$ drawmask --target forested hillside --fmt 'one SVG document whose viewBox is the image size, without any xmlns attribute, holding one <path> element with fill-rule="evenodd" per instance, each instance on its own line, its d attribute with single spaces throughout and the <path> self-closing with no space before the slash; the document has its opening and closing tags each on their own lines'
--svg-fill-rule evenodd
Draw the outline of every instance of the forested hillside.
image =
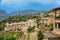
<svg viewBox="0 0 60 40">
<path fill-rule="evenodd" d="M 38 21 L 42 18 L 40 16 L 36 16 L 38 15 L 42 12 L 40 11 L 34 10 L 30 10 L 18 11 L 7 13 L 6 11 L 0 10 L 0 21 L 1 19 L 0 24 L 0 30 L 6 26 L 5 24 L 6 22 L 11 23 L 18 22 L 25 21 L 29 19 L 37 19 Z M 45 13 L 46 13 L 46 12 L 45 11 Z"/>
</svg>

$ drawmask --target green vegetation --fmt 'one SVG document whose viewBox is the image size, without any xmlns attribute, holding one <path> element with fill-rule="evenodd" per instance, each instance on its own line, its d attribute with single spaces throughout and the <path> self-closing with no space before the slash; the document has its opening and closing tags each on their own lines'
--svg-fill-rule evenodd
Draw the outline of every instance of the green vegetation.
<svg viewBox="0 0 60 40">
<path fill-rule="evenodd" d="M 4 40 L 4 32 L 0 32 L 0 40 Z"/>
<path fill-rule="evenodd" d="M 6 19 L 1 21 L 0 24 L 0 29 L 4 28 L 6 25 L 5 24 L 6 22 L 11 23 L 17 22 L 26 21 L 29 19 L 37 19 L 37 23 L 38 22 L 40 21 L 40 17 L 35 15 L 29 14 L 30 15 L 26 14 L 28 15 L 22 15 L 24 16 L 19 15 L 11 16 L 7 18 Z"/>
<path fill-rule="evenodd" d="M 52 28 L 51 26 L 50 31 L 53 31 L 53 27 Z"/>
<path fill-rule="evenodd" d="M 39 27 L 39 23 L 41 19 L 40 15 L 39 17 L 36 18 L 37 25 L 37 29 Z"/>
<path fill-rule="evenodd" d="M 4 40 L 4 38 L 2 37 L 0 37 L 0 40 Z"/>
<path fill-rule="evenodd" d="M 50 25 L 46 24 L 45 23 L 45 27 L 48 27 Z"/>
<path fill-rule="evenodd" d="M 47 14 L 50 12 L 46 11 L 48 12 L 44 12 L 44 17 L 51 17 Z"/>
<path fill-rule="evenodd" d="M 2 28 L 2 24 L 0 24 L 0 31 L 1 31 L 3 27 Z"/>
<path fill-rule="evenodd" d="M 35 28 L 35 26 L 31 27 L 30 25 L 27 30 L 28 32 L 28 40 L 30 40 L 30 34 Z"/>
<path fill-rule="evenodd" d="M 60 19 L 60 16 L 57 16 L 56 19 Z"/>
<path fill-rule="evenodd" d="M 30 25 L 28 28 L 28 32 L 30 32 L 34 30 L 35 28 L 35 26 L 31 27 Z"/>
<path fill-rule="evenodd" d="M 53 31 L 53 24 L 47 25 L 49 24 L 45 24 L 45 28 L 46 26 L 49 31 Z"/>
<path fill-rule="evenodd" d="M 28 33 L 28 40 L 30 40 L 30 33 Z"/>
<path fill-rule="evenodd" d="M 23 32 L 22 31 L 16 32 L 12 31 L 9 31 L 5 32 L 0 32 L 0 40 L 4 40 L 2 39 L 7 40 L 19 40 L 23 34 Z"/>
<path fill-rule="evenodd" d="M 16 38 L 12 37 L 10 38 L 5 39 L 7 40 L 16 40 Z"/>
<path fill-rule="evenodd" d="M 39 31 L 37 35 L 38 36 L 38 40 L 43 40 L 44 37 L 41 31 Z"/>
<path fill-rule="evenodd" d="M 16 22 L 25 21 L 29 19 L 33 19 L 38 17 L 37 16 L 31 15 L 26 15 L 22 16 L 18 15 L 19 16 L 15 15 L 17 16 L 11 16 L 4 21 L 11 23 L 12 22 Z"/>
<path fill-rule="evenodd" d="M 53 24 L 49 25 L 51 26 L 50 29 L 50 31 L 53 31 Z"/>
</svg>

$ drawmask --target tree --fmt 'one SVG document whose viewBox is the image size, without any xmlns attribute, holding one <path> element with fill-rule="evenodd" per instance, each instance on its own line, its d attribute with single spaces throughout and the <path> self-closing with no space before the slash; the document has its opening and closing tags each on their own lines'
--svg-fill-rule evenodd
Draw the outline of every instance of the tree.
<svg viewBox="0 0 60 40">
<path fill-rule="evenodd" d="M 41 19 L 39 16 L 37 19 L 36 17 L 37 27 L 38 28 L 39 27 L 39 23 Z"/>
<path fill-rule="evenodd" d="M 10 38 L 5 39 L 7 40 L 16 40 L 16 38 L 12 37 Z"/>
<path fill-rule="evenodd" d="M 48 24 L 45 24 L 45 27 L 48 27 Z"/>
<path fill-rule="evenodd" d="M 31 27 L 30 25 L 28 28 L 28 40 L 30 40 L 30 34 L 35 28 L 35 26 Z"/>
<path fill-rule="evenodd" d="M 36 26 L 33 26 L 32 29 L 34 30 Z"/>
<path fill-rule="evenodd" d="M 0 26 L 0 31 L 2 31 L 2 27 L 3 28 L 1 23 Z"/>
<path fill-rule="evenodd" d="M 32 29 L 31 30 L 31 26 L 29 26 L 27 30 L 28 32 L 28 40 L 30 40 L 30 33 Z"/>
<path fill-rule="evenodd" d="M 28 32 L 32 32 L 35 28 L 35 26 L 31 27 L 30 25 L 28 28 Z"/>
<path fill-rule="evenodd" d="M 17 36 L 16 39 L 16 40 L 20 40 L 21 38 L 22 36 L 23 38 L 24 32 L 22 31 L 17 32 L 17 33 L 16 37 Z"/>
<path fill-rule="evenodd" d="M 51 27 L 50 31 L 53 31 L 53 27 Z"/>
<path fill-rule="evenodd" d="M 41 31 L 39 31 L 37 35 L 38 36 L 38 40 L 43 40 L 44 37 Z"/>
<path fill-rule="evenodd" d="M 50 31 L 53 31 L 53 24 L 49 25 L 51 26 Z"/>
<path fill-rule="evenodd" d="M 2 37 L 0 37 L 0 40 L 4 40 L 4 38 Z"/>
</svg>

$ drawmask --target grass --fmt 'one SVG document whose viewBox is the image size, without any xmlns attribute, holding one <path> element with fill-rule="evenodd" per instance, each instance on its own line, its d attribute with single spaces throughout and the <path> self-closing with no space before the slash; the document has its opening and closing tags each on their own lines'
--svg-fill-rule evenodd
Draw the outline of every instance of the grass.
<svg viewBox="0 0 60 40">
<path fill-rule="evenodd" d="M 14 32 L 9 31 L 5 32 L 0 32 L 0 40 L 3 40 L 1 38 L 5 39 L 9 39 L 13 38 L 16 39 L 14 38 L 19 39 L 20 39 L 21 34 L 20 33 L 22 32 Z"/>
<path fill-rule="evenodd" d="M 30 36 L 30 40 L 37 40 L 37 33 L 34 32 L 29 34 Z M 28 34 L 27 32 L 25 39 L 26 40 L 28 40 Z"/>
<path fill-rule="evenodd" d="M 21 36 L 21 32 L 14 32 L 8 31 L 6 32 L 2 33 L 4 32 L 0 32 L 0 37 L 4 38 L 5 39 L 11 39 L 11 37 L 17 38 L 15 39 L 17 40 L 21 40 Z M 37 32 L 32 32 L 29 34 L 30 36 L 30 40 L 38 40 L 37 37 Z M 23 37 L 22 40 L 29 40 L 28 39 L 28 33 L 26 33 L 25 36 L 22 36 Z M 4 34 L 4 35 L 3 36 L 3 34 Z M 25 38 L 26 39 L 24 39 L 24 38 Z M 12 38 L 12 40 L 13 40 L 13 39 Z M 44 38 L 44 40 L 45 40 L 45 39 Z"/>
</svg>

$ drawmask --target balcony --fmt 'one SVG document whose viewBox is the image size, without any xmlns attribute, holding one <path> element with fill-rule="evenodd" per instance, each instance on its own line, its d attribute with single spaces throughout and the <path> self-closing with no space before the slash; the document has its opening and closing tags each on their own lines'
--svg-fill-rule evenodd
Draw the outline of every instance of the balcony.
<svg viewBox="0 0 60 40">
<path fill-rule="evenodd" d="M 60 16 L 58 16 L 57 15 L 56 20 L 60 20 Z"/>
</svg>

